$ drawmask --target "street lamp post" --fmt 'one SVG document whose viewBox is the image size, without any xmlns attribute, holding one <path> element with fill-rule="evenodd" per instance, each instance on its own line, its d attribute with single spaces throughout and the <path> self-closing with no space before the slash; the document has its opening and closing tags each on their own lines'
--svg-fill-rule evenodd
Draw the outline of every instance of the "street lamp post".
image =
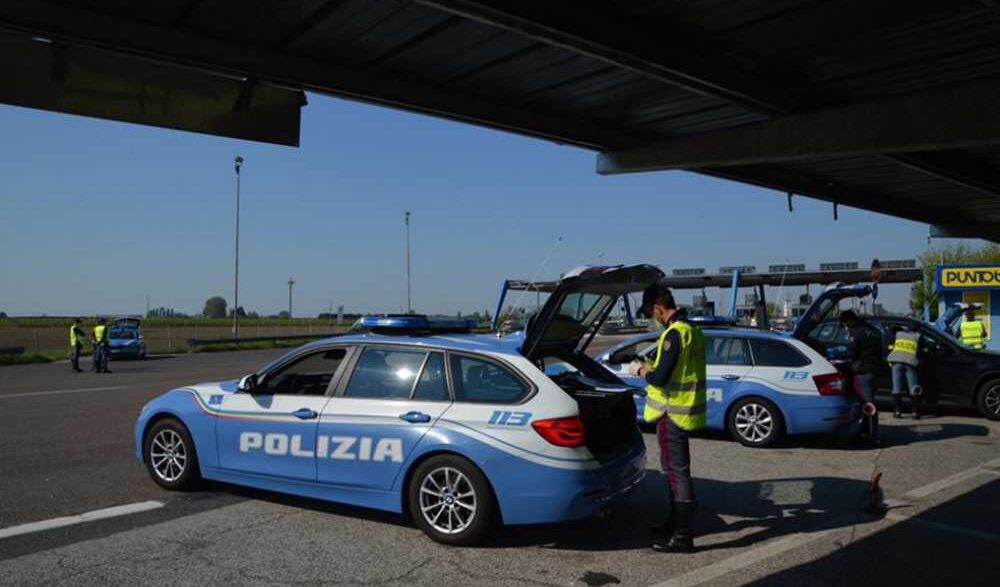
<svg viewBox="0 0 1000 587">
<path fill-rule="evenodd" d="M 234 168 L 236 176 L 236 205 L 235 228 L 235 264 L 234 287 L 234 305 L 233 309 L 234 319 L 234 323 L 233 328 L 234 338 L 239 339 L 239 306 L 238 302 L 239 280 L 239 251 L 240 203 L 240 172 L 244 159 L 240 156 L 236 156 L 234 160 Z"/>
<path fill-rule="evenodd" d="M 407 286 L 407 314 L 413 314 L 411 299 L 411 266 L 410 243 L 410 224 L 411 212 L 407 211 L 405 214 L 406 238 L 406 264 Z"/>
</svg>

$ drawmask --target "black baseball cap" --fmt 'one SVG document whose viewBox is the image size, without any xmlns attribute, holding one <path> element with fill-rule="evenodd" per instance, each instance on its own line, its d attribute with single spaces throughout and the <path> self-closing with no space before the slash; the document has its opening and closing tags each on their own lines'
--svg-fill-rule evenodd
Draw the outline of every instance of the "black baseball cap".
<svg viewBox="0 0 1000 587">
<path fill-rule="evenodd" d="M 669 301 L 668 308 L 676 308 L 671 291 L 664 281 L 659 281 L 649 286 L 643 290 L 643 295 L 642 302 L 637 311 L 637 315 L 648 318 L 652 316 L 652 306 L 659 300 Z"/>
</svg>

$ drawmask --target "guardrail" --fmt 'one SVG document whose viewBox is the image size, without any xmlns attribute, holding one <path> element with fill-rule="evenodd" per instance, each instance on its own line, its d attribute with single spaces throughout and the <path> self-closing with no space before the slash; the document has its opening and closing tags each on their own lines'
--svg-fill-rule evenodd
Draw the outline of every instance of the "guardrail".
<svg viewBox="0 0 1000 587">
<path fill-rule="evenodd" d="M 314 334 L 256 337 L 242 337 L 238 339 L 232 337 L 211 339 L 189 338 L 185 340 L 189 349 L 194 349 L 200 346 L 205 346 L 219 344 L 237 344 L 263 342 L 288 341 L 302 340 L 304 341 L 328 338 L 345 334 L 346 333 L 318 333 Z"/>
</svg>

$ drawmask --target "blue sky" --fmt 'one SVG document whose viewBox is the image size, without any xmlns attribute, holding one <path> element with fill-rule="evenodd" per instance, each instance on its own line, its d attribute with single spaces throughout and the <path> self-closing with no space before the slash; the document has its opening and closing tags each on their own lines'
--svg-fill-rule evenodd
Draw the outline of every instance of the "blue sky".
<svg viewBox="0 0 1000 587">
<path fill-rule="evenodd" d="M 399 311 L 405 304 L 403 211 L 413 211 L 413 308 L 429 313 L 492 309 L 500 280 L 506 277 L 530 278 L 559 237 L 563 237 L 540 276 L 550 277 L 584 262 L 624 263 L 649 262 L 670 268 L 799 262 L 812 266 L 825 261 L 912 258 L 926 249 L 927 226 L 844 207 L 835 223 L 830 205 L 797 197 L 794 214 L 788 214 L 784 194 L 681 172 L 604 177 L 595 174 L 593 152 L 393 110 L 313 95 L 303 113 L 302 147 L 296 149 L 64 115 L 0 106 L 0 220 L 0 309 L 12 315 L 120 314 L 144 312 L 147 294 L 152 304 L 197 313 L 212 294 L 232 299 L 234 187 L 233 156 L 244 156 L 241 207 L 241 306 L 268 314 L 287 307 L 287 278 L 295 277 L 295 315 L 313 315 L 342 303 L 349 311 Z M 884 287 L 882 301 L 891 309 L 905 309 L 906 286 Z"/>
</svg>

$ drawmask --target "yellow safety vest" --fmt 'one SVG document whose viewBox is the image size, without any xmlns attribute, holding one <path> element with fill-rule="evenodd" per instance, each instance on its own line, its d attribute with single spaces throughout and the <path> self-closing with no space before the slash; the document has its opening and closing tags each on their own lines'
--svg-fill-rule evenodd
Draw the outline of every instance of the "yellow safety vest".
<svg viewBox="0 0 1000 587">
<path fill-rule="evenodd" d="M 96 325 L 93 330 L 95 340 L 99 343 L 107 342 L 106 335 L 107 325 Z"/>
<path fill-rule="evenodd" d="M 706 355 L 704 338 L 701 329 L 683 321 L 674 321 L 660 337 L 656 356 L 651 368 L 655 370 L 659 365 L 662 355 L 664 345 L 670 332 L 676 331 L 679 335 L 681 342 L 680 354 L 666 389 L 652 385 L 646 386 L 646 397 L 643 417 L 645 421 L 651 423 L 657 421 L 666 413 L 679 428 L 691 431 L 703 428 L 707 425 Z"/>
<path fill-rule="evenodd" d="M 887 358 L 889 363 L 899 363 L 911 365 L 915 367 L 919 364 L 917 357 L 920 334 L 915 332 L 900 331 L 895 336 L 894 342 L 889 347 L 890 353 Z"/>
<path fill-rule="evenodd" d="M 977 320 L 965 321 L 961 324 L 960 335 L 961 333 L 961 343 L 974 349 L 981 349 L 985 348 L 986 331 L 983 323 Z"/>
<path fill-rule="evenodd" d="M 85 341 L 84 336 L 77 334 L 78 327 L 74 323 L 74 325 L 70 327 L 70 342 L 71 346 L 83 345 L 84 341 Z"/>
</svg>

